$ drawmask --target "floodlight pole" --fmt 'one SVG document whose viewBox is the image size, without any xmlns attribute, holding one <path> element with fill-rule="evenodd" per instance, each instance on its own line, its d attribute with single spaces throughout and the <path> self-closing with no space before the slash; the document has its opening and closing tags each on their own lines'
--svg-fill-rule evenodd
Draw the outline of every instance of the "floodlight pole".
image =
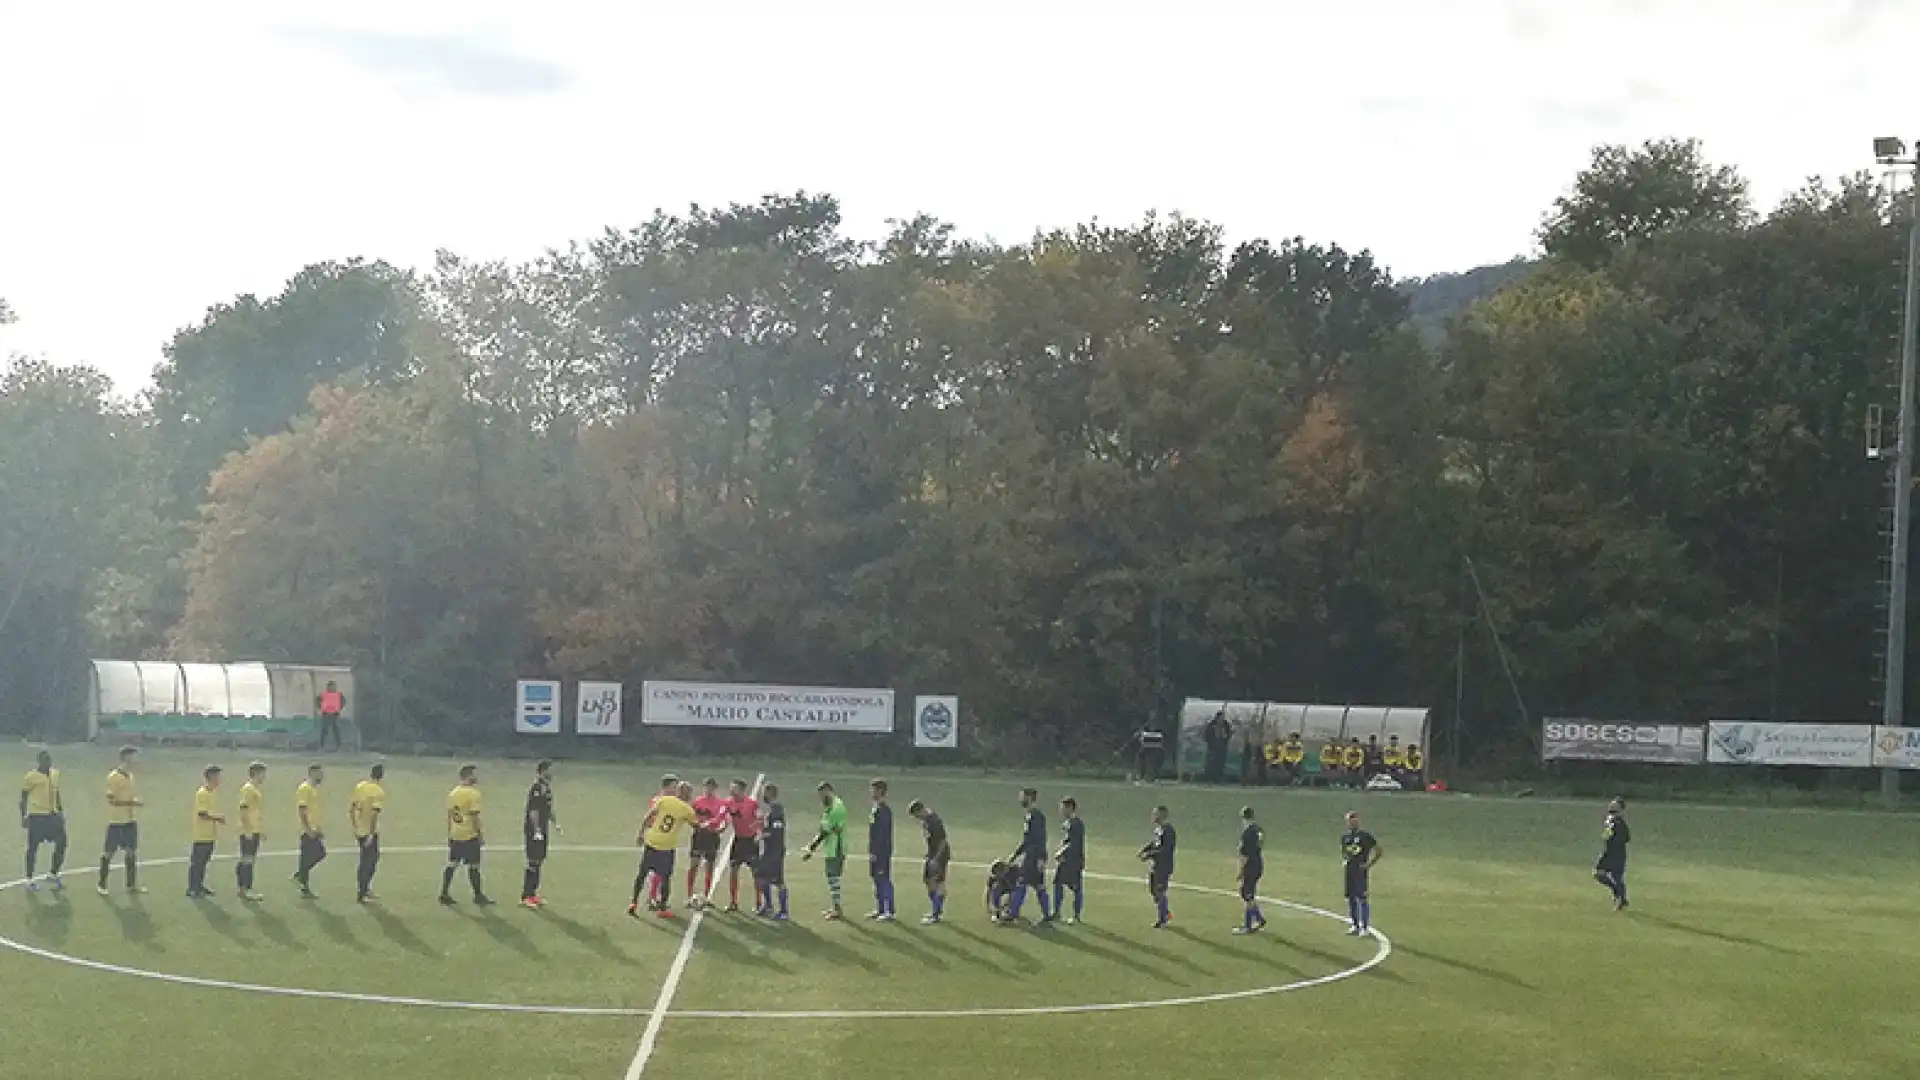
<svg viewBox="0 0 1920 1080">
<path fill-rule="evenodd" d="M 1882 157 L 1882 162 L 1916 169 L 1909 195 L 1909 222 L 1899 390 L 1898 429 L 1893 476 L 1894 498 L 1890 559 L 1887 648 L 1882 723 L 1892 727 L 1904 726 L 1905 701 L 1904 672 L 1907 649 L 1907 613 L 1915 428 L 1916 350 L 1920 347 L 1915 328 L 1920 318 L 1920 167 L 1916 167 L 1916 157 Z M 1900 770 L 1888 767 L 1882 771 L 1881 788 L 1883 798 L 1890 806 L 1898 803 L 1900 789 Z"/>
</svg>

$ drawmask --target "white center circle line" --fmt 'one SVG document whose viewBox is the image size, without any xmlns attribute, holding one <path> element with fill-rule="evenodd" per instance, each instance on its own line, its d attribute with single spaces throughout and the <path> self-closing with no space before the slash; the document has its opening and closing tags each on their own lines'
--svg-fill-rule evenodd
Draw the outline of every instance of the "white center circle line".
<svg viewBox="0 0 1920 1080">
<path fill-rule="evenodd" d="M 1190 1006 L 1256 998 L 1323 986 L 1360 975 L 1384 963 L 1392 952 L 1392 941 L 1376 928 L 1368 932 L 1377 945 L 1374 955 L 1354 967 L 1290 983 L 1209 994 L 1149 1000 L 1023 1007 L 869 1010 L 675 1010 L 664 1014 L 669 1019 L 754 1019 L 785 1020 L 978 1018 L 1082 1014 Z M 0 935 L 0 947 L 30 956 L 85 969 L 191 987 L 287 997 L 476 1012 L 593 1017 L 651 1017 L 654 1009 L 465 1001 L 260 984 L 155 971 L 56 952 Z M 1260 897 L 1262 903 L 1345 923 L 1346 915 L 1280 898 Z M 634 854 L 631 847 L 593 845 L 553 846 L 553 852 Z M 1184 883 L 1171 883 L 1174 889 L 1203 894 L 1238 897 L 1234 891 Z M 440 846 L 388 847 L 385 854 L 440 854 Z M 1139 878 L 1087 871 L 1086 878 L 1136 884 Z M 143 868 L 186 863 L 183 856 L 141 862 Z M 0 893 L 28 885 L 28 879 L 0 882 Z M 294 856 L 294 851 L 262 852 L 260 858 Z M 986 865 L 956 861 L 950 865 L 972 869 L 987 869 Z M 915 863 L 920 860 L 900 856 L 895 862 Z M 218 856 L 228 862 L 233 855 Z"/>
</svg>

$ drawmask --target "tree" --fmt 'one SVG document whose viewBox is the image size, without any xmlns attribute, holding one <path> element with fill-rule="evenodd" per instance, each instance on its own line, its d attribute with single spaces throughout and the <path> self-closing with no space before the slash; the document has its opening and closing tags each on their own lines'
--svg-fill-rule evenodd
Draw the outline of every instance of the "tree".
<svg viewBox="0 0 1920 1080">
<path fill-rule="evenodd" d="M 1669 231 L 1690 229 L 1735 230 L 1747 225 L 1752 215 L 1747 183 L 1734 168 L 1709 164 L 1699 140 L 1658 139 L 1636 148 L 1616 144 L 1595 148 L 1590 165 L 1576 179 L 1571 193 L 1557 198 L 1539 233 L 1542 246 L 1548 255 L 1587 268 L 1602 266 L 1620 249 Z"/>
</svg>

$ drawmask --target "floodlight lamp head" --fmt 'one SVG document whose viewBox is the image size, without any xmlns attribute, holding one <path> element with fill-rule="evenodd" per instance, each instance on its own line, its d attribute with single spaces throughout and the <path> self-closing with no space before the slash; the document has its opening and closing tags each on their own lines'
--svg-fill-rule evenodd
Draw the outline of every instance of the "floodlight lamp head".
<svg viewBox="0 0 1920 1080">
<path fill-rule="evenodd" d="M 1903 139 L 1895 137 L 1880 137 L 1874 139 L 1873 143 L 1875 156 L 1882 163 L 1890 163 L 1906 156 L 1906 145 Z"/>
</svg>

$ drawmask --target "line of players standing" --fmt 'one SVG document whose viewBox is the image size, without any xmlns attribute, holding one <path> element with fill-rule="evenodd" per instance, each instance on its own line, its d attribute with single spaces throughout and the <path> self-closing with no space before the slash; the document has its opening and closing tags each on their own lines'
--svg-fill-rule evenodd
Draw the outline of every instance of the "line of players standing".
<svg viewBox="0 0 1920 1080">
<path fill-rule="evenodd" d="M 780 920 L 789 919 L 789 892 L 784 877 L 787 823 L 777 784 L 751 792 L 745 780 L 733 779 L 724 798 L 715 779 L 707 778 L 697 799 L 692 784 L 668 773 L 650 803 L 637 840 L 643 852 L 627 911 L 638 918 L 643 894 L 647 910 L 662 918 L 672 918 L 671 893 L 680 830 L 692 832 L 685 882 L 691 908 L 710 906 L 722 834 L 733 837 L 726 861 L 730 913 L 739 911 L 739 874 L 746 867 L 755 884 L 755 915 Z M 1018 795 L 1024 823 L 1013 853 L 990 864 L 985 901 L 990 918 L 1002 926 L 1019 925 L 1030 889 L 1042 914 L 1037 925 L 1078 924 L 1084 909 L 1086 827 L 1073 797 L 1061 799 L 1061 844 L 1050 856 L 1054 867 L 1051 900 L 1047 891 L 1048 827 L 1034 788 L 1023 788 Z M 892 879 L 893 825 L 888 782 L 877 778 L 869 783 L 868 867 L 875 900 L 868 919 L 891 922 L 898 916 Z M 847 855 L 848 810 L 830 782 L 815 788 L 823 806 L 820 828 L 801 856 L 804 862 L 821 853 L 831 902 L 822 918 L 844 919 L 843 880 Z M 1370 931 L 1369 875 L 1385 850 L 1361 827 L 1358 813 L 1347 813 L 1341 845 L 1351 935 Z M 931 906 L 920 922 L 931 926 L 942 922 L 953 849 L 943 820 L 927 803 L 914 799 L 907 812 L 920 823 L 925 843 L 921 877 Z M 1177 848 L 1177 833 L 1167 806 L 1156 806 L 1151 815 L 1152 835 L 1137 856 L 1148 865 L 1147 886 L 1156 908 L 1155 929 L 1164 928 L 1172 921 L 1169 899 Z M 1256 894 L 1264 869 L 1264 835 L 1251 806 L 1241 810 L 1238 885 L 1245 912 L 1235 934 L 1253 934 L 1267 925 Z M 1072 892 L 1072 915 L 1064 914 L 1067 892 Z"/>
</svg>

